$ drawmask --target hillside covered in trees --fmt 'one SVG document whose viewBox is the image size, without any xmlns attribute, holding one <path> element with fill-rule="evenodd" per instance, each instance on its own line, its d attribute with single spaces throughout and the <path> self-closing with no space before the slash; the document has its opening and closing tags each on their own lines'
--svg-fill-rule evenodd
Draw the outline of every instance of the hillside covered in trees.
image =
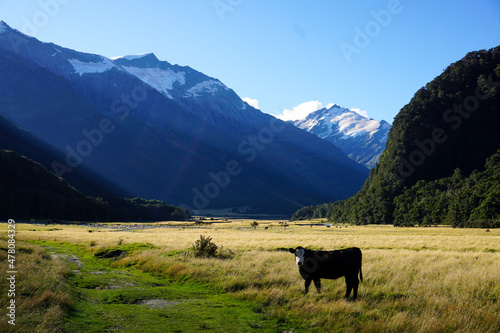
<svg viewBox="0 0 500 333">
<path fill-rule="evenodd" d="M 0 219 L 43 219 L 93 221 L 142 221 L 165 220 L 182 220 L 190 217 L 189 211 L 156 200 L 132 199 L 89 197 L 67 184 L 65 180 L 46 170 L 42 165 L 12 151 L 0 150 Z"/>
<path fill-rule="evenodd" d="M 500 46 L 492 49 L 469 53 L 464 58 L 448 67 L 444 72 L 418 91 L 409 103 L 401 109 L 394 121 L 387 144 L 379 163 L 371 172 L 361 191 L 345 201 L 326 204 L 315 207 L 306 207 L 294 213 L 293 220 L 318 217 L 327 217 L 333 221 L 366 224 L 370 223 L 404 225 L 425 225 L 446 223 L 456 226 L 483 226 L 500 225 L 500 152 L 500 53 Z"/>
</svg>

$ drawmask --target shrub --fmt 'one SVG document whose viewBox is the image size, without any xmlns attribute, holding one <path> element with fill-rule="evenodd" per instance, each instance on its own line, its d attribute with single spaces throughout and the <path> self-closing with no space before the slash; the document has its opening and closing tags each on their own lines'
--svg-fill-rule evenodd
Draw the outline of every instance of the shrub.
<svg viewBox="0 0 500 333">
<path fill-rule="evenodd" d="M 193 246 L 195 257 L 205 257 L 207 258 L 212 257 L 216 257 L 217 253 L 218 247 L 212 240 L 210 236 L 205 237 L 202 235 L 200 235 L 200 239 L 196 241 L 193 245 Z"/>
</svg>

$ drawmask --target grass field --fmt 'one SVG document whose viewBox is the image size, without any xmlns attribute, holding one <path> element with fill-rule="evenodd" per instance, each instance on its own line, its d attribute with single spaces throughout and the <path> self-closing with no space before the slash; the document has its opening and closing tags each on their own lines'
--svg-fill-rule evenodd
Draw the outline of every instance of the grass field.
<svg viewBox="0 0 500 333">
<path fill-rule="evenodd" d="M 194 223 L 168 222 L 153 224 L 165 228 L 135 229 L 113 224 L 103 227 L 17 224 L 17 240 L 23 250 L 16 259 L 20 268 L 19 283 L 27 289 L 19 294 L 18 332 L 31 331 L 36 327 L 42 332 L 52 332 L 48 327 L 70 332 L 199 332 L 447 332 L 500 332 L 500 230 L 436 228 L 395 228 L 391 226 L 351 226 L 339 228 L 290 223 L 286 228 L 277 221 L 259 221 L 256 228 L 251 227 L 252 220 L 236 220 L 194 226 Z M 363 250 L 363 277 L 357 302 L 342 300 L 345 287 L 343 279 L 322 281 L 322 293 L 318 294 L 313 287 L 307 295 L 303 295 L 303 282 L 291 254 L 282 250 L 299 245 L 316 249 L 333 249 L 356 246 Z M 194 258 L 191 248 L 200 235 L 209 236 L 222 249 L 225 258 Z M 108 252 L 119 249 L 123 255 L 110 259 L 99 259 L 96 254 Z M 10 329 L 4 317 L 6 304 L 2 296 L 0 331 Z M 7 225 L 1 224 L 1 248 L 6 250 Z M 6 271 L 5 251 L 0 251 L 0 275 Z M 3 296 L 6 285 L 2 277 L 1 287 Z"/>
</svg>

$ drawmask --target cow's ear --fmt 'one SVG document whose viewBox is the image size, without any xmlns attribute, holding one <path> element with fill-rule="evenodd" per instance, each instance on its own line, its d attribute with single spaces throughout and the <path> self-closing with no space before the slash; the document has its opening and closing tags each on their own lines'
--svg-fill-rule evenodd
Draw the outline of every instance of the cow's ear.
<svg viewBox="0 0 500 333">
<path fill-rule="evenodd" d="M 295 249 L 291 248 L 289 248 L 289 252 L 293 254 L 295 254 Z"/>
</svg>

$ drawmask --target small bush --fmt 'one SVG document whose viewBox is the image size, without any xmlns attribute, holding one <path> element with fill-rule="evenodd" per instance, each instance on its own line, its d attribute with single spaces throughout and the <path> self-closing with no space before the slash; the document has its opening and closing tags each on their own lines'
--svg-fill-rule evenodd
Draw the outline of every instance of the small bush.
<svg viewBox="0 0 500 333">
<path fill-rule="evenodd" d="M 206 237 L 202 235 L 200 235 L 200 239 L 196 241 L 193 245 L 193 249 L 194 251 L 195 257 L 206 257 L 204 258 L 216 257 L 217 255 L 218 246 L 213 242 L 210 236 Z"/>
</svg>

